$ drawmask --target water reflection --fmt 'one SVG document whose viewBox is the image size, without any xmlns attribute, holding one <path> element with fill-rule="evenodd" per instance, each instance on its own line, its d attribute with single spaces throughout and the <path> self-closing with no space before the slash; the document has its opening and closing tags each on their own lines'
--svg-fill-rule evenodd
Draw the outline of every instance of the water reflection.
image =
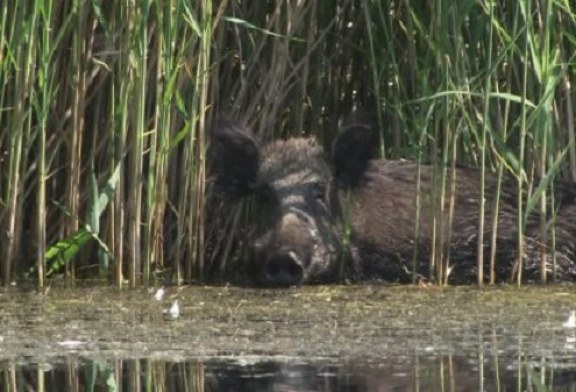
<svg viewBox="0 0 576 392">
<path fill-rule="evenodd" d="M 519 356 L 486 356 L 480 351 L 477 356 L 465 357 L 452 355 L 440 356 L 407 356 L 389 357 L 367 360 L 362 359 L 262 357 L 258 356 L 199 358 L 177 361 L 165 359 L 113 359 L 103 360 L 84 358 L 73 355 L 44 361 L 27 359 L 0 362 L 0 389 L 7 391 L 191 391 L 197 392 L 208 391 L 220 392 L 229 391 L 243 392 L 274 391 L 280 392 L 301 391 L 433 391 L 509 391 L 539 390 L 576 391 L 576 358 L 530 358 Z"/>
</svg>

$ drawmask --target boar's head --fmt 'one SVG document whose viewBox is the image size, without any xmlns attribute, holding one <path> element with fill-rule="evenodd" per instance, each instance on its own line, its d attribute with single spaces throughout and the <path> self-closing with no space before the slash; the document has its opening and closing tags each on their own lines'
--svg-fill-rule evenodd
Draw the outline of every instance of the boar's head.
<svg viewBox="0 0 576 392">
<path fill-rule="evenodd" d="M 245 228 L 251 251 L 251 261 L 254 280 L 262 284 L 274 286 L 285 286 L 309 283 L 324 283 L 338 279 L 341 251 L 339 217 L 331 207 L 332 171 L 324 156 L 324 150 L 314 138 L 292 138 L 285 140 L 277 140 L 260 147 L 249 132 L 238 124 L 222 120 L 213 127 L 211 137 L 211 155 L 214 188 L 232 202 L 249 198 L 252 205 L 249 222 Z"/>
</svg>

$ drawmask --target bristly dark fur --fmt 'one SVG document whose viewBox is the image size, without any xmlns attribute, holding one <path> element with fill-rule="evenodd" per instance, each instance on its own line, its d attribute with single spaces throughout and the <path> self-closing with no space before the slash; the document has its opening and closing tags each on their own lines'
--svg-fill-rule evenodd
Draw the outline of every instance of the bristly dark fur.
<svg viewBox="0 0 576 392">
<path fill-rule="evenodd" d="M 458 283 L 475 282 L 479 207 L 479 175 L 475 168 L 457 168 L 455 174 L 454 215 L 449 219 L 449 196 L 440 215 L 434 167 L 406 161 L 378 161 L 379 131 L 367 115 L 355 115 L 345 122 L 333 145 L 330 162 L 315 138 L 296 138 L 275 141 L 260 147 L 246 129 L 229 121 L 217 124 L 213 131 L 211 147 L 212 170 L 215 187 L 223 192 L 231 203 L 250 195 L 254 207 L 243 228 L 250 253 L 245 264 L 249 265 L 254 282 L 269 285 L 291 285 L 335 282 L 342 278 L 341 271 L 351 271 L 343 278 L 380 279 L 395 281 L 409 281 L 412 271 L 427 277 L 433 238 L 444 238 L 444 253 L 453 268 L 449 280 Z M 526 219 L 525 240 L 524 281 L 538 280 L 541 251 L 547 255 L 548 269 L 552 273 L 552 255 L 556 258 L 556 280 L 574 281 L 576 276 L 576 185 L 557 181 L 553 211 L 550 199 L 547 219 L 549 226 L 546 238 L 541 238 L 539 214 L 532 214 Z M 517 256 L 517 190 L 515 181 L 506 178 L 502 185 L 498 213 L 496 274 L 499 282 L 510 279 Z M 486 177 L 485 262 L 488 266 L 497 181 L 495 175 Z M 342 248 L 343 228 L 351 228 L 349 248 Z M 351 254 L 352 265 L 347 269 L 341 265 L 342 255 L 348 250 Z M 556 250 L 551 247 L 552 217 L 555 221 Z M 415 248 L 418 256 L 417 270 L 411 271 Z M 416 197 L 420 203 L 419 221 L 416 222 Z M 452 189 L 450 175 L 446 190 Z M 416 185 L 420 175 L 420 190 Z"/>
<path fill-rule="evenodd" d="M 360 113 L 355 113 L 346 120 L 341 128 L 345 129 L 333 143 L 331 160 L 334 176 L 338 181 L 338 185 L 342 188 L 353 188 L 358 186 L 363 178 L 363 174 L 367 169 L 370 162 L 378 157 L 379 141 L 379 137 L 376 127 L 374 116 L 365 112 Z"/>
<path fill-rule="evenodd" d="M 210 170 L 218 174 L 215 178 L 214 187 L 219 190 L 223 194 L 227 194 L 233 197 L 239 197 L 248 194 L 251 188 L 256 186 L 260 158 L 258 146 L 251 134 L 242 126 L 229 120 L 220 120 L 214 126 L 210 135 L 209 161 L 213 166 Z"/>
</svg>

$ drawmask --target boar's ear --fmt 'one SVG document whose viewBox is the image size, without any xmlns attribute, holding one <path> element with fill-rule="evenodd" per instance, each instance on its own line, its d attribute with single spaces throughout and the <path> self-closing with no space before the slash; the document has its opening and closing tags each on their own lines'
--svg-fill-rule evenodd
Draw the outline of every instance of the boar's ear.
<svg viewBox="0 0 576 392">
<path fill-rule="evenodd" d="M 368 115 L 353 115 L 350 119 L 345 122 L 339 134 L 334 142 L 332 150 L 332 165 L 335 178 L 339 186 L 345 188 L 353 188 L 360 184 L 366 170 L 370 161 L 378 157 L 379 135 L 374 121 L 372 121 Z"/>
<path fill-rule="evenodd" d="M 256 142 L 250 132 L 245 128 L 239 124 L 231 121 L 220 120 L 213 126 L 210 137 L 209 157 L 212 174 L 214 175 L 214 183 L 216 190 L 229 196 L 238 197 L 243 196 L 250 192 L 255 186 L 257 181 L 259 164 L 259 150 Z"/>
</svg>

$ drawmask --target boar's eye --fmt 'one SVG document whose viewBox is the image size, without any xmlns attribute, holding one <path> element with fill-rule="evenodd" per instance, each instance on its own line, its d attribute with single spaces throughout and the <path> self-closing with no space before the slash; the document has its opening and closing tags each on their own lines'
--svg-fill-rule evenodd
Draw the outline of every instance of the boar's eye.
<svg viewBox="0 0 576 392">
<path fill-rule="evenodd" d="M 276 193 L 272 187 L 267 184 L 261 184 L 258 188 L 257 192 L 255 192 L 255 200 L 257 204 L 261 207 L 264 205 L 269 206 L 277 203 L 277 197 Z"/>
<path fill-rule="evenodd" d="M 254 215 L 254 219 L 264 228 L 268 227 L 269 228 L 273 227 L 274 221 L 277 217 L 279 213 L 280 205 L 277 194 L 272 187 L 267 184 L 263 184 L 258 187 L 257 191 L 253 193 L 251 200 L 251 207 Z"/>
<path fill-rule="evenodd" d="M 312 184 L 312 190 L 314 199 L 318 201 L 325 202 L 326 200 L 326 183 L 322 181 L 317 181 Z"/>
</svg>

